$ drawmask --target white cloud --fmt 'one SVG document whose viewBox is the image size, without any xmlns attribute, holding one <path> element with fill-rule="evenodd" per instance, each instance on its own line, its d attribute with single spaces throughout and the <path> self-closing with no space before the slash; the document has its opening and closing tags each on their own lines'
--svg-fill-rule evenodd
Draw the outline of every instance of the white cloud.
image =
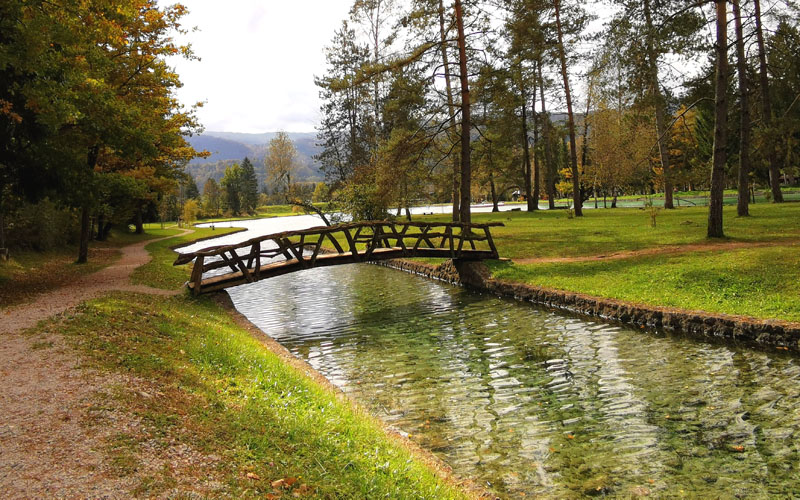
<svg viewBox="0 0 800 500">
<path fill-rule="evenodd" d="M 209 0 L 183 0 L 191 13 L 182 20 L 185 27 L 197 27 L 200 31 L 190 32 L 182 41 L 188 41 L 201 61 L 188 61 L 176 58 L 169 62 L 176 67 L 184 86 L 177 92 L 181 100 L 187 106 L 201 100 L 207 103 L 197 112 L 206 130 L 237 132 L 262 132 L 280 130 L 299 132 L 312 132 L 319 116 L 318 90 L 313 81 L 314 75 L 323 75 L 325 64 L 323 49 L 348 13 L 352 0 L 231 0 L 225 3 Z"/>
</svg>

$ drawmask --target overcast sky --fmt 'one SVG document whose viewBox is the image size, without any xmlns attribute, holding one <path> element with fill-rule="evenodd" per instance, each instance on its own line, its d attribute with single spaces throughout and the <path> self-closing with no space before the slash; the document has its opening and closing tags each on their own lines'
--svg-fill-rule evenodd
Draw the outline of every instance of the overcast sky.
<svg viewBox="0 0 800 500">
<path fill-rule="evenodd" d="M 184 85 L 177 93 L 184 104 L 207 101 L 198 113 L 205 130 L 254 133 L 282 130 L 294 132 L 312 132 L 319 116 L 318 90 L 313 81 L 314 75 L 321 76 L 325 69 L 323 49 L 348 13 L 352 0 L 235 0 L 228 2 L 209 0 L 181 0 L 191 12 L 183 20 L 184 27 L 197 27 L 198 31 L 190 32 L 186 38 L 202 61 L 170 60 L 177 70 Z M 161 0 L 164 6 L 175 2 Z"/>
</svg>

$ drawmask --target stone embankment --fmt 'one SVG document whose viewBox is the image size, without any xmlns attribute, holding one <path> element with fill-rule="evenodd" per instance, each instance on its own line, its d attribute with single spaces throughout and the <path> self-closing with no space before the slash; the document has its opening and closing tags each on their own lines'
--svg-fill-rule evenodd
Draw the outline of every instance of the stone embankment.
<svg viewBox="0 0 800 500">
<path fill-rule="evenodd" d="M 800 324 L 774 320 L 761 320 L 754 318 L 646 305 L 511 282 L 493 279 L 487 267 L 482 262 L 459 262 L 447 261 L 439 266 L 404 260 L 388 260 L 376 264 L 456 284 L 460 284 L 501 296 L 542 305 L 552 308 L 620 323 L 656 329 L 672 333 L 679 333 L 703 339 L 715 339 L 770 347 L 800 353 Z"/>
</svg>

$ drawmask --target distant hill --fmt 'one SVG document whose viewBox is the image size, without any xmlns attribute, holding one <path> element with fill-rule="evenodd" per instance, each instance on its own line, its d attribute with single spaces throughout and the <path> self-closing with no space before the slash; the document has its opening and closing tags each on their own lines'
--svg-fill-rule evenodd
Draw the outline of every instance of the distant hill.
<svg viewBox="0 0 800 500">
<path fill-rule="evenodd" d="M 191 163 L 212 163 L 221 160 L 237 160 L 242 159 L 246 156 L 253 156 L 253 150 L 247 145 L 241 142 L 204 134 L 205 135 L 196 135 L 189 138 L 189 142 L 196 150 L 200 151 L 207 150 L 213 154 L 208 158 L 196 158 Z"/>
<path fill-rule="evenodd" d="M 195 180 L 201 192 L 206 179 L 213 178 L 218 181 L 223 177 L 225 168 L 248 157 L 253 162 L 260 185 L 266 182 L 266 172 L 264 160 L 270 140 L 275 137 L 276 132 L 258 133 L 244 133 L 208 131 L 188 138 L 189 143 L 198 151 L 208 150 L 212 155 L 207 158 L 195 158 L 185 169 Z M 324 175 L 313 157 L 321 151 L 316 144 L 316 133 L 302 133 L 288 132 L 289 136 L 293 141 L 298 153 L 298 169 L 294 178 L 300 182 L 318 182 L 324 180 Z M 551 122 L 560 123 L 566 122 L 566 113 L 554 112 L 550 114 Z M 576 123 L 582 122 L 582 114 L 576 113 Z"/>
<path fill-rule="evenodd" d="M 266 181 L 266 171 L 264 161 L 269 142 L 277 134 L 273 132 L 259 134 L 208 131 L 188 138 L 188 142 L 197 150 L 210 152 L 211 156 L 207 158 L 195 158 L 185 169 L 195 179 L 200 191 L 208 178 L 213 178 L 218 181 L 223 177 L 225 168 L 235 163 L 239 163 L 247 156 L 253 162 L 260 185 Z M 287 133 L 294 143 L 298 153 L 298 169 L 294 179 L 303 182 L 317 182 L 323 180 L 324 176 L 319 169 L 319 165 L 313 160 L 313 156 L 319 153 L 319 149 L 316 145 L 316 133 Z"/>
</svg>

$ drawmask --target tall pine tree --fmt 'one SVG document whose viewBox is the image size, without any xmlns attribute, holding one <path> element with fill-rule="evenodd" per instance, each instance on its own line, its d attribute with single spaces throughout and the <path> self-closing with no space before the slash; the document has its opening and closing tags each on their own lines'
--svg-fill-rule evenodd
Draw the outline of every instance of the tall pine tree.
<svg viewBox="0 0 800 500">
<path fill-rule="evenodd" d="M 255 214 L 258 203 L 258 183 L 255 172 L 254 167 L 249 158 L 245 157 L 241 166 L 241 176 L 239 180 L 240 184 L 240 194 L 241 210 L 249 214 Z"/>
</svg>

